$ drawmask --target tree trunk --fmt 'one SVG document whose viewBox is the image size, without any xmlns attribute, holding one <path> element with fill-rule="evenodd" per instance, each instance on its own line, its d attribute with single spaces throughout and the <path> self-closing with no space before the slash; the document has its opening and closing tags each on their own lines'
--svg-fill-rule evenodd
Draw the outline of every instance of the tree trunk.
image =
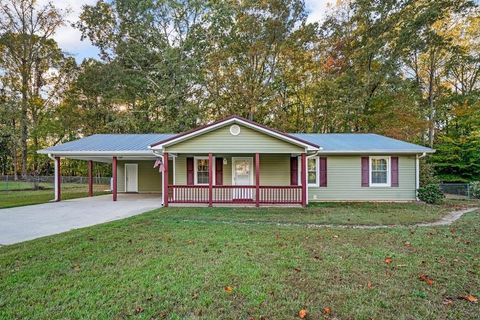
<svg viewBox="0 0 480 320">
<path fill-rule="evenodd" d="M 27 119 L 28 97 L 28 75 L 23 73 L 22 78 L 22 90 L 21 113 L 20 123 L 21 137 L 21 145 L 20 143 L 21 151 L 21 172 L 22 178 L 26 178 L 27 174 L 27 159 L 28 151 L 27 147 L 28 129 Z"/>
<path fill-rule="evenodd" d="M 428 91 L 428 120 L 429 124 L 428 131 L 429 147 L 433 147 L 434 138 L 435 130 L 435 115 L 434 96 L 434 92 L 435 70 L 435 52 L 433 48 L 430 53 L 430 61 Z"/>
</svg>

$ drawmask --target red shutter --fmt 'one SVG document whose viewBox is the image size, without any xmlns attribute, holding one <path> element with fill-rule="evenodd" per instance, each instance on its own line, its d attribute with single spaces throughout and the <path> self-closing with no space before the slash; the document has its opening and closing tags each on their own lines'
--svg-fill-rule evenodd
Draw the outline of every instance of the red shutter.
<svg viewBox="0 0 480 320">
<path fill-rule="evenodd" d="M 364 187 L 369 187 L 369 157 L 362 157 L 361 160 L 361 186 Z"/>
<path fill-rule="evenodd" d="M 298 185 L 298 157 L 291 157 L 290 160 L 290 168 L 291 182 L 290 184 L 294 186 Z"/>
<path fill-rule="evenodd" d="M 399 181 L 398 162 L 398 157 L 391 157 L 391 186 L 394 187 L 398 187 L 399 185 Z"/>
<path fill-rule="evenodd" d="M 319 158 L 320 164 L 320 175 L 319 179 L 320 183 L 320 187 L 327 187 L 327 158 L 325 157 L 321 157 Z"/>
<path fill-rule="evenodd" d="M 216 157 L 215 160 L 215 184 L 218 185 L 223 185 L 223 158 L 220 158 Z"/>
<path fill-rule="evenodd" d="M 187 157 L 187 163 L 186 161 L 187 169 L 187 185 L 194 185 L 194 158 L 192 157 Z"/>
</svg>

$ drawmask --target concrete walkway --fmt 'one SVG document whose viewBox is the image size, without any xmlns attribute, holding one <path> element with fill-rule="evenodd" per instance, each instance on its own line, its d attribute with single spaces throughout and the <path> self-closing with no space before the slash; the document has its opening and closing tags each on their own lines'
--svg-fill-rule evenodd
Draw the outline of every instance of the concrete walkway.
<svg viewBox="0 0 480 320">
<path fill-rule="evenodd" d="M 89 198 L 84 198 L 12 208 L 0 209 L 0 245 L 12 244 L 41 237 L 60 233 L 75 229 L 94 225 L 124 218 L 139 214 L 153 209 L 161 207 L 161 196 L 157 194 L 152 195 L 142 194 L 119 194 L 117 202 L 112 202 L 112 195 L 106 195 Z"/>
<path fill-rule="evenodd" d="M 304 223 L 293 223 L 271 222 L 262 221 L 260 222 L 252 221 L 246 222 L 218 220 L 192 220 L 184 219 L 183 222 L 200 223 L 206 223 L 236 225 L 272 225 L 290 227 L 319 228 L 333 228 L 356 229 L 372 229 L 395 228 L 429 227 L 436 226 L 443 226 L 451 224 L 463 216 L 464 214 L 478 210 L 480 208 L 475 207 L 454 211 L 449 213 L 440 219 L 436 221 L 425 223 L 421 223 L 405 225 L 397 225 L 393 224 L 389 225 L 342 225 L 326 224 Z"/>
</svg>

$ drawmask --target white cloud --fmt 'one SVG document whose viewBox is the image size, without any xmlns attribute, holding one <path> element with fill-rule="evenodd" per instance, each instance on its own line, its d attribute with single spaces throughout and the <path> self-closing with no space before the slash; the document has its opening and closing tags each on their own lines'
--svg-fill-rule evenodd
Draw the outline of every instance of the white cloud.
<svg viewBox="0 0 480 320">
<path fill-rule="evenodd" d="M 305 4 L 308 12 L 309 12 L 308 16 L 307 21 L 311 23 L 316 22 L 321 22 L 325 19 L 326 15 L 330 9 L 331 7 L 335 5 L 337 1 L 333 0 L 305 0 Z"/>
<path fill-rule="evenodd" d="M 77 62 L 81 62 L 84 58 L 93 57 L 98 57 L 99 50 L 91 44 L 88 39 L 81 40 L 81 32 L 77 29 L 71 26 L 71 24 L 76 22 L 82 10 L 83 5 L 94 5 L 98 0 L 53 0 L 52 3 L 58 8 L 65 10 L 69 10 L 69 14 L 66 17 L 66 25 L 59 29 L 54 36 L 54 38 L 62 49 L 76 58 Z M 309 13 L 307 21 L 310 22 L 322 22 L 326 15 L 330 6 L 335 4 L 336 0 L 306 0 L 305 3 Z M 37 4 L 43 5 L 49 2 L 49 0 L 39 0 Z"/>
<path fill-rule="evenodd" d="M 95 4 L 98 0 L 54 0 L 52 2 L 55 7 L 69 12 L 66 16 L 66 23 L 55 33 L 53 37 L 57 42 L 59 46 L 62 50 L 76 58 L 77 62 L 81 62 L 83 58 L 92 57 L 98 57 L 99 50 L 91 44 L 91 42 L 87 39 L 81 40 L 81 32 L 77 29 L 71 26 L 71 24 L 77 22 L 83 5 L 90 5 Z M 49 0 L 41 0 L 37 3 L 41 6 L 49 2 Z"/>
</svg>

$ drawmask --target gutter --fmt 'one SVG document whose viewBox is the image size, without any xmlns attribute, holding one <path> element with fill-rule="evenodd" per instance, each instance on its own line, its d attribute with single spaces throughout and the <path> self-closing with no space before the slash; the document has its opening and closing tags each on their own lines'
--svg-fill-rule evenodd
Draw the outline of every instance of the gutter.
<svg viewBox="0 0 480 320">
<path fill-rule="evenodd" d="M 36 152 L 39 154 L 53 154 L 69 156 L 106 156 L 111 155 L 111 156 L 134 155 L 141 156 L 146 155 L 152 155 L 152 152 L 148 150 L 143 151 L 120 151 L 122 150 L 116 151 L 66 151 L 44 150 L 40 150 Z"/>
</svg>

